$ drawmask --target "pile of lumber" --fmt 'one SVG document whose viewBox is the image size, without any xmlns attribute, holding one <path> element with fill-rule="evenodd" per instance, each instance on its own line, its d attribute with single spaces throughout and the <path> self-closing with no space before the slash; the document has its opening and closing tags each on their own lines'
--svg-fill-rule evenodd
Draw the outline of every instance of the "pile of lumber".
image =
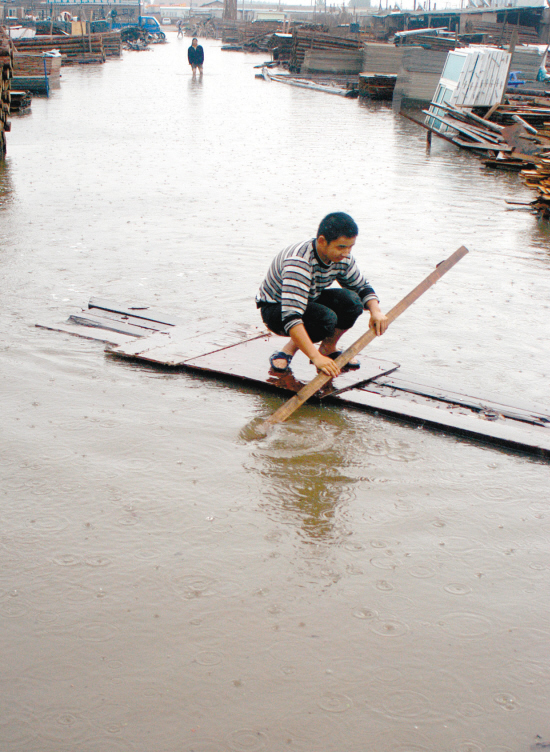
<svg viewBox="0 0 550 752">
<path fill-rule="evenodd" d="M 61 57 L 56 57 L 46 56 L 36 53 L 21 53 L 16 51 L 14 55 L 13 68 L 13 72 L 14 76 L 42 76 L 47 75 L 50 80 L 60 78 Z"/>
<path fill-rule="evenodd" d="M 544 219 L 550 219 L 550 152 L 548 155 L 540 159 L 534 169 L 530 170 L 523 170 L 522 176 L 529 187 L 536 189 L 540 195 L 531 204 L 535 211 Z"/>
<path fill-rule="evenodd" d="M 33 94 L 44 94 L 49 97 L 49 84 L 48 77 L 44 75 L 40 76 L 14 76 L 12 79 L 12 85 L 17 88 Z"/>
<path fill-rule="evenodd" d="M 373 43 L 369 42 L 364 45 L 364 55 L 363 72 L 368 73 L 376 73 L 386 75 L 393 74 L 397 74 L 400 68 L 404 50 L 404 47 L 386 43 Z"/>
<path fill-rule="evenodd" d="M 282 29 L 282 23 L 278 21 L 256 21 L 256 22 L 241 26 L 238 31 L 238 43 L 242 45 L 244 49 L 252 51 L 268 51 L 271 38 L 274 33 Z"/>
<path fill-rule="evenodd" d="M 303 28 L 293 29 L 293 37 L 291 57 L 289 66 L 291 71 L 300 72 L 307 52 L 324 50 L 333 52 L 358 51 L 363 49 L 363 43 L 361 39 L 357 37 L 344 37 L 314 30 L 310 31 Z"/>
<path fill-rule="evenodd" d="M 426 127 L 460 147 L 488 154 L 494 155 L 512 152 L 512 148 L 509 144 L 504 134 L 505 126 L 483 118 L 464 108 L 460 109 L 448 104 L 432 104 L 429 110 L 422 110 L 427 115 Z"/>
<path fill-rule="evenodd" d="M 32 97 L 28 91 L 16 91 L 12 89 L 10 93 L 10 113 L 22 112 L 29 109 L 31 106 Z"/>
<path fill-rule="evenodd" d="M 379 100 L 390 100 L 392 99 L 397 77 L 396 74 L 385 75 L 376 73 L 359 73 L 359 96 Z"/>
<path fill-rule="evenodd" d="M 403 100 L 430 102 L 435 94 L 448 54 L 446 51 L 425 49 L 421 47 L 405 45 L 400 66 L 394 95 L 399 101 Z"/>
<path fill-rule="evenodd" d="M 465 29 L 466 33 L 472 32 L 484 34 L 484 44 L 489 43 L 500 45 L 508 45 L 515 30 L 518 34 L 517 44 L 540 44 L 538 31 L 533 27 L 521 26 L 516 24 L 498 23 L 486 23 L 482 22 L 478 14 L 472 14 L 471 18 L 466 23 Z"/>
<path fill-rule="evenodd" d="M 106 57 L 120 57 L 122 46 L 119 32 L 109 32 L 107 33 L 97 33 L 81 36 L 75 36 L 55 35 L 50 37 L 44 36 L 38 36 L 31 39 L 16 40 L 16 48 L 18 52 L 33 53 L 39 53 L 51 51 L 57 48 L 63 57 L 62 64 L 66 65 L 90 62 L 104 62 Z"/>
<path fill-rule="evenodd" d="M 0 160 L 4 159 L 6 154 L 6 140 L 5 133 L 10 131 L 10 125 L 8 118 L 10 111 L 10 93 L 13 64 L 13 46 L 4 27 L 0 27 L 0 65 L 1 69 L 0 92 Z"/>
<path fill-rule="evenodd" d="M 409 37 L 404 37 L 401 43 L 403 45 L 413 45 L 420 46 L 426 49 L 449 51 L 454 50 L 455 48 L 463 46 L 462 42 L 455 36 L 451 35 L 421 34 L 416 35 L 412 35 Z"/>
<path fill-rule="evenodd" d="M 301 69 L 301 73 L 322 73 L 345 74 L 357 75 L 363 70 L 363 49 L 357 49 L 334 50 L 306 50 Z"/>
<path fill-rule="evenodd" d="M 270 36 L 268 43 L 268 48 L 271 52 L 274 61 L 283 62 L 289 62 L 292 55 L 293 36 L 289 33 L 276 32 Z"/>
</svg>

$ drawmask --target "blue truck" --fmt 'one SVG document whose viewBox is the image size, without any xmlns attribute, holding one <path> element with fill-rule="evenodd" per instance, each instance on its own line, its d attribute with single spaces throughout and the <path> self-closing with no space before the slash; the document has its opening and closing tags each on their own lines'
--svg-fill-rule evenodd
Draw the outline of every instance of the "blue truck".
<svg viewBox="0 0 550 752">
<path fill-rule="evenodd" d="M 116 10 L 111 11 L 112 25 L 112 29 L 120 29 L 123 37 L 129 35 L 129 32 L 133 32 L 135 36 L 144 33 L 149 34 L 153 39 L 160 40 L 165 40 L 166 36 L 162 30 L 159 22 L 154 16 L 140 16 L 137 24 L 132 22 L 122 22 L 117 20 Z"/>
</svg>

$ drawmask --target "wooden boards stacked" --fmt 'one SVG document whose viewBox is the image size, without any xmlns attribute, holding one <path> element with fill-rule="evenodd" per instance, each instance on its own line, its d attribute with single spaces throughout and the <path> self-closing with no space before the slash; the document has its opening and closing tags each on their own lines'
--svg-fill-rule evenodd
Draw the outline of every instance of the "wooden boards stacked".
<svg viewBox="0 0 550 752">
<path fill-rule="evenodd" d="M 190 322 L 138 305 L 120 306 L 108 301 L 91 299 L 88 309 L 72 315 L 65 324 L 36 324 L 38 326 L 107 342 L 107 352 L 116 357 L 141 361 L 148 364 L 189 370 L 204 377 L 236 381 L 284 392 L 296 392 L 315 376 L 315 368 L 300 352 L 295 356 L 288 372 L 278 374 L 269 368 L 269 355 L 280 347 L 281 339 L 264 331 L 235 341 L 234 335 L 220 333 L 218 322 Z M 457 393 L 440 386 L 428 385 L 413 377 L 405 378 L 398 374 L 399 364 L 360 355 L 361 368 L 341 375 L 327 384 L 315 398 L 413 424 L 532 454 L 545 460 L 550 460 L 550 412 L 534 406 L 517 406 L 498 399 L 486 399 Z"/>
<path fill-rule="evenodd" d="M 427 50 L 421 47 L 407 46 L 403 47 L 403 55 L 393 96 L 400 100 L 431 102 L 439 82 L 447 57 L 447 51 Z"/>
<path fill-rule="evenodd" d="M 0 26 L 0 129 L 0 160 L 4 160 L 6 153 L 6 140 L 5 133 L 10 131 L 10 125 L 8 118 L 10 111 L 10 92 L 13 67 L 13 46 L 6 32 Z"/>
<path fill-rule="evenodd" d="M 377 73 L 386 75 L 397 74 L 400 68 L 404 50 L 404 46 L 396 46 L 392 44 L 369 42 L 364 47 L 364 56 L 362 72 L 367 73 Z"/>
<path fill-rule="evenodd" d="M 300 72 L 307 52 L 320 51 L 320 50 L 336 52 L 353 51 L 358 51 L 363 49 L 363 43 L 359 36 L 355 36 L 343 37 L 314 30 L 294 29 L 293 36 L 292 52 L 290 62 L 290 69 L 294 72 Z"/>
<path fill-rule="evenodd" d="M 37 36 L 32 39 L 25 39 L 17 40 L 16 45 L 17 52 L 40 53 L 58 49 L 63 57 L 63 65 L 75 64 L 81 62 L 104 62 L 106 57 L 119 57 L 122 50 L 120 32 L 109 32 L 107 33 L 94 33 L 83 36 L 67 36 L 63 35 L 43 36 Z"/>
<path fill-rule="evenodd" d="M 309 50 L 305 52 L 301 70 L 302 73 L 322 73 L 345 74 L 356 75 L 360 73 L 363 68 L 363 51 L 359 49 L 348 49 L 344 50 Z"/>
<path fill-rule="evenodd" d="M 390 100 L 392 99 L 397 77 L 396 75 L 386 75 L 374 73 L 359 73 L 359 96 L 377 100 Z"/>
</svg>

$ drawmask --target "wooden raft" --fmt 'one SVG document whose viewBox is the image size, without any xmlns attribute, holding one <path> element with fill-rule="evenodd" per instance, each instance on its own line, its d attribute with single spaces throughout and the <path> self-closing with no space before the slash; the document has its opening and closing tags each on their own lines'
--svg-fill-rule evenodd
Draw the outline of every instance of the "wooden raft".
<svg viewBox="0 0 550 752">
<path fill-rule="evenodd" d="M 183 319 L 139 305 L 121 306 L 106 300 L 91 299 L 88 308 L 70 316 L 67 322 L 56 324 L 37 323 L 36 326 L 104 342 L 110 355 L 165 367 L 180 368 L 214 378 L 245 382 L 284 392 L 297 392 L 315 376 L 316 369 L 301 352 L 294 356 L 290 373 L 279 374 L 270 369 L 268 361 L 270 354 L 280 347 L 281 339 L 263 330 L 235 333 L 220 333 L 216 321 L 208 319 L 190 325 Z M 359 370 L 346 372 L 330 382 L 314 397 L 389 418 L 534 455 L 550 461 L 550 412 L 536 406 L 511 404 L 496 397 L 489 399 L 460 394 L 442 386 L 426 384 L 413 375 L 400 374 L 400 364 L 361 355 Z"/>
</svg>

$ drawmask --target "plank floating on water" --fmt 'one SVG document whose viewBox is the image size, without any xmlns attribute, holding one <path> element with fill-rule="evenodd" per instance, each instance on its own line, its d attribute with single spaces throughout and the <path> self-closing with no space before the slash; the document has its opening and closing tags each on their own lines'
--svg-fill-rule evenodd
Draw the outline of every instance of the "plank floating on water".
<svg viewBox="0 0 550 752">
<path fill-rule="evenodd" d="M 147 306 L 140 305 L 139 303 L 131 304 L 126 307 L 108 300 L 97 298 L 91 298 L 87 307 L 91 309 L 95 308 L 116 313 L 127 315 L 172 326 L 181 325 L 185 324 L 184 320 L 169 314 L 156 311 Z"/>
<path fill-rule="evenodd" d="M 35 327 L 46 329 L 52 331 L 56 331 L 91 340 L 99 341 L 107 344 L 118 345 L 122 345 L 134 341 L 134 336 L 95 327 L 85 326 L 74 324 L 65 323 L 55 323 L 51 324 L 45 323 L 36 323 Z"/>
<path fill-rule="evenodd" d="M 550 459 L 550 428 L 538 426 L 528 426 L 520 421 L 507 419 L 497 414 L 491 415 L 474 410 L 469 410 L 463 405 L 451 405 L 445 402 L 432 399 L 423 400 L 419 395 L 403 394 L 399 396 L 381 393 L 372 381 L 369 385 L 346 392 L 337 398 L 349 406 L 366 409 L 373 414 L 406 421 L 413 424 L 450 432 L 486 443 L 490 443 L 533 454 L 545 459 Z"/>
<path fill-rule="evenodd" d="M 540 405 L 512 404 L 508 401 L 490 397 L 477 397 L 449 390 L 445 387 L 437 385 L 421 383 L 408 379 L 401 373 L 397 376 L 392 375 L 378 378 L 371 383 L 371 390 L 381 387 L 381 392 L 390 396 L 399 396 L 399 393 L 406 393 L 430 400 L 466 408 L 479 413 L 496 415 L 526 423 L 550 428 L 550 416 Z"/>
<path fill-rule="evenodd" d="M 110 353 L 123 357 L 137 359 L 172 367 L 182 366 L 190 359 L 228 346 L 227 336 L 220 332 L 218 327 L 211 331 L 205 331 L 205 326 L 198 324 L 194 326 L 183 326 L 169 327 L 165 330 L 157 332 L 151 335 L 119 347 L 109 348 Z"/>
<path fill-rule="evenodd" d="M 146 336 L 155 331 L 159 331 L 169 329 L 170 325 L 163 324 L 153 321 L 131 315 L 103 310 L 103 309 L 90 308 L 82 311 L 78 315 L 85 319 L 92 317 L 92 321 L 96 321 L 116 322 L 137 327 L 142 330 L 142 335 Z"/>
<path fill-rule="evenodd" d="M 113 331 L 129 335 L 133 337 L 144 337 L 151 331 L 141 327 L 129 325 L 124 322 L 96 316 L 92 314 L 83 313 L 70 315 L 68 321 L 89 327 L 94 327 Z"/>
<path fill-rule="evenodd" d="M 177 318 L 137 306 L 125 308 L 109 302 L 91 299 L 90 310 L 81 314 L 87 325 L 72 323 L 36 323 L 39 327 L 107 343 L 106 351 L 122 357 L 169 366 L 177 366 L 217 378 L 229 378 L 296 393 L 315 375 L 315 369 L 301 353 L 294 356 L 290 373 L 278 374 L 269 369 L 269 355 L 281 346 L 281 339 L 264 331 L 256 336 L 236 331 L 222 331 L 209 320 L 183 326 L 172 324 Z M 421 383 L 405 374 L 394 374 L 399 364 L 361 356 L 361 370 L 348 372 L 331 381 L 317 397 L 326 398 L 340 404 L 414 424 L 533 454 L 550 461 L 550 413 L 540 406 L 510 404 L 498 398 L 473 397 L 448 390 L 444 387 Z M 126 332 L 112 331 L 111 325 L 127 328 Z M 126 322 L 135 318 L 142 319 L 138 326 Z"/>
<path fill-rule="evenodd" d="M 292 359 L 291 370 L 287 373 L 279 374 L 270 369 L 269 357 L 280 345 L 280 338 L 269 335 L 264 335 L 185 361 L 185 367 L 211 373 L 270 386 L 292 392 L 297 392 L 316 375 L 317 370 L 300 351 Z M 398 363 L 366 357 L 362 357 L 360 361 L 361 367 L 357 370 L 345 372 L 331 381 L 323 391 L 316 396 L 321 398 L 339 393 L 379 376 L 393 372 L 400 367 Z"/>
</svg>

